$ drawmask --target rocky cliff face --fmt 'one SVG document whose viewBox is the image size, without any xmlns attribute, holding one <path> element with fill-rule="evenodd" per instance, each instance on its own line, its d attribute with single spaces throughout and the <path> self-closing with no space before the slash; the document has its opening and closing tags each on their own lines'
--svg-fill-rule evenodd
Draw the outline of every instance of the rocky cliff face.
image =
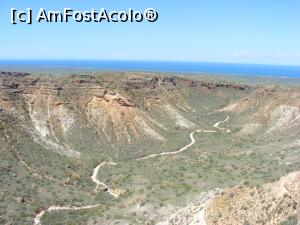
<svg viewBox="0 0 300 225">
<path fill-rule="evenodd" d="M 249 87 L 236 85 L 220 84 L 212 84 L 173 77 L 162 77 L 134 75 L 114 80 L 108 79 L 97 79 L 93 76 L 72 76 L 61 78 L 36 77 L 26 73 L 11 73 L 1 72 L 1 109 L 8 113 L 14 113 L 17 117 L 22 118 L 22 122 L 39 142 L 44 144 L 46 148 L 54 148 L 63 153 L 75 156 L 80 154 L 71 148 L 67 138 L 74 130 L 84 127 L 89 127 L 95 130 L 104 142 L 113 143 L 131 143 L 138 140 L 147 139 L 153 139 L 157 141 L 165 141 L 163 123 L 159 118 L 152 118 L 148 111 L 152 109 L 158 113 L 163 113 L 166 119 L 172 121 L 179 127 L 187 129 L 196 125 L 181 113 L 178 107 L 185 108 L 177 97 L 182 99 L 183 97 L 178 86 L 189 87 L 193 82 L 195 88 L 204 87 L 210 89 L 220 88 L 233 89 L 242 91 Z"/>
</svg>

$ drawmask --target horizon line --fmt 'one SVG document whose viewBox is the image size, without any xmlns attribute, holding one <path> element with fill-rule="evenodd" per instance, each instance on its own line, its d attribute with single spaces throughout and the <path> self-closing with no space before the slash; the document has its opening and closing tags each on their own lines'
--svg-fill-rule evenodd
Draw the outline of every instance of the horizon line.
<svg viewBox="0 0 300 225">
<path fill-rule="evenodd" d="M 47 59 L 33 59 L 35 58 L 29 59 L 21 59 L 23 58 L 15 59 L 1 59 L 0 57 L 0 62 L 3 61 L 25 61 L 23 62 L 30 61 L 95 61 L 93 62 L 101 61 L 105 61 L 110 62 L 108 61 L 123 62 L 121 61 L 128 62 L 150 62 L 171 63 L 198 63 L 219 64 L 228 64 L 245 65 L 249 65 L 270 66 L 285 66 L 296 67 L 300 67 L 300 64 L 281 64 L 265 63 L 261 63 L 241 62 L 232 62 L 212 61 L 195 61 L 189 60 L 191 61 L 185 60 L 155 60 L 135 59 L 70 59 L 55 59 L 51 58 Z"/>
</svg>

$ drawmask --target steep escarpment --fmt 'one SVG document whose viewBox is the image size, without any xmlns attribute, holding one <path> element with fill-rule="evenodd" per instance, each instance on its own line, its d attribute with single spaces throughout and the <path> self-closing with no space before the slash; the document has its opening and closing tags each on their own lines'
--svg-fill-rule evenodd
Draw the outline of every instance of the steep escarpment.
<svg viewBox="0 0 300 225">
<path fill-rule="evenodd" d="M 77 158 L 80 154 L 75 148 L 69 140 L 73 133 L 83 128 L 89 128 L 97 133 L 102 142 L 118 144 L 135 142 L 144 139 L 152 139 L 158 141 L 164 141 L 165 139 L 161 133 L 160 128 L 156 125 L 158 122 L 139 107 L 127 97 L 125 91 L 121 89 L 122 95 L 117 90 L 109 88 L 106 82 L 101 83 L 94 79 L 61 79 L 53 80 L 45 78 L 31 78 L 24 80 L 6 80 L 2 81 L 1 108 L 9 113 L 13 113 L 20 118 L 23 118 L 22 122 L 24 126 L 32 135 L 35 140 L 46 148 Z"/>
<path fill-rule="evenodd" d="M 291 134 L 294 130 L 297 134 L 297 128 L 299 127 L 300 119 L 300 98 L 298 90 L 280 90 L 273 88 L 263 87 L 265 88 L 260 88 L 251 94 L 235 101 L 220 109 L 220 112 L 232 113 L 240 118 L 239 122 L 239 126 L 242 126 L 240 130 L 240 135 L 257 135 L 258 133 L 266 135 L 272 135 L 289 130 Z"/>
<path fill-rule="evenodd" d="M 32 94 L 25 94 L 23 95 L 26 101 L 28 107 L 28 111 L 29 115 L 33 128 L 27 127 L 29 131 L 33 136 L 37 142 L 41 142 L 47 149 L 51 149 L 64 154 L 75 157 L 79 157 L 80 153 L 70 147 L 68 143 L 68 134 L 72 127 L 75 122 L 75 114 L 62 102 L 53 95 L 43 94 L 39 91 Z"/>
<path fill-rule="evenodd" d="M 87 127 L 95 130 L 102 142 L 118 144 L 135 142 L 144 139 L 151 139 L 161 142 L 166 140 L 167 127 L 171 124 L 181 129 L 190 129 L 196 126 L 193 117 L 184 115 L 189 110 L 191 115 L 194 111 L 184 100 L 184 94 L 180 91 L 180 87 L 189 87 L 190 83 L 185 79 L 173 77 L 159 77 L 136 75 L 114 80 L 101 78 L 97 79 L 93 76 L 71 76 L 67 78 L 58 78 L 36 77 L 25 74 L 26 79 L 22 76 L 12 75 L 3 76 L 1 98 L 1 107 L 6 111 L 14 114 L 22 119 L 23 124 L 32 135 L 36 141 L 45 147 L 77 158 L 80 154 L 69 141 L 71 135 L 79 129 Z M 199 87 L 224 88 L 242 91 L 244 87 L 216 84 L 206 84 L 194 81 Z"/>
<path fill-rule="evenodd" d="M 104 93 L 103 96 L 93 96 L 86 106 L 86 111 L 87 117 L 90 123 L 98 130 L 103 133 L 110 143 L 112 138 L 118 142 L 125 141 L 130 142 L 144 136 L 145 137 L 157 139 L 159 141 L 163 141 L 164 137 L 157 132 L 159 128 L 155 126 L 155 124 L 148 120 L 144 112 L 139 109 L 135 107 L 134 103 L 120 95 L 119 93 Z"/>
</svg>

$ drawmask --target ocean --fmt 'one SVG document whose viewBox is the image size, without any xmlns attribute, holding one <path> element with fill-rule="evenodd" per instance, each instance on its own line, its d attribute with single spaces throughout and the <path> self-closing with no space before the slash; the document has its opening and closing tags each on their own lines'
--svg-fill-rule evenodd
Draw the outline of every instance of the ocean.
<svg viewBox="0 0 300 225">
<path fill-rule="evenodd" d="M 25 70 L 29 71 L 33 70 L 37 71 L 60 70 L 70 70 L 74 71 L 78 70 L 83 71 L 139 71 L 152 72 L 175 73 L 206 74 L 219 75 L 217 74 L 226 75 L 255 76 L 262 77 L 291 78 L 300 78 L 300 66 L 267 65 L 251 64 L 216 63 L 194 62 L 169 62 L 147 61 L 117 61 L 103 60 L 99 61 L 87 60 L 0 60 L 0 70 L 17 70 L 15 71 Z"/>
</svg>

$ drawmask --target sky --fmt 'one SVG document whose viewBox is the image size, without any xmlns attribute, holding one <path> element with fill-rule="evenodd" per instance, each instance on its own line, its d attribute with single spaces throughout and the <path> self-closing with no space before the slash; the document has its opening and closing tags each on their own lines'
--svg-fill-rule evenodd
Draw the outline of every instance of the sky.
<svg viewBox="0 0 300 225">
<path fill-rule="evenodd" d="M 300 0 L 294 0 L 171 0 L 51 0 L 0 0 L 0 59 L 70 59 L 103 60 L 132 60 L 218 62 L 266 64 L 300 65 Z M 21 10 L 32 8 L 35 14 L 40 7 L 49 10 L 61 10 L 65 8 L 71 8 L 81 10 L 99 9 L 103 7 L 109 10 L 126 10 L 130 8 L 142 11 L 149 7 L 156 9 L 159 15 L 158 21 L 154 23 L 95 23 L 91 24 L 85 23 L 66 23 L 62 24 L 54 23 L 35 23 L 31 25 L 21 24 L 13 25 L 10 21 L 10 12 L 12 7 Z"/>
</svg>

